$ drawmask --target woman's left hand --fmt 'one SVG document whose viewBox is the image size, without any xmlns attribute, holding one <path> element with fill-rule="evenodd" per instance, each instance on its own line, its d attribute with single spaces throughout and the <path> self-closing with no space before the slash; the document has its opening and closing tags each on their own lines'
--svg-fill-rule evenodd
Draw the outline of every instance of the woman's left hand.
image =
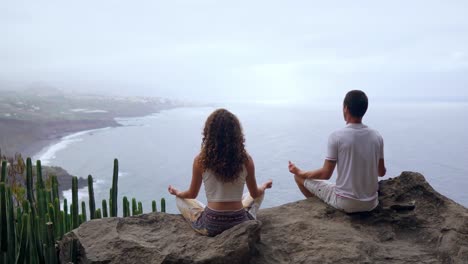
<svg viewBox="0 0 468 264">
<path fill-rule="evenodd" d="M 171 185 L 169 185 L 168 190 L 169 193 L 176 196 L 180 193 L 180 191 Z"/>
</svg>

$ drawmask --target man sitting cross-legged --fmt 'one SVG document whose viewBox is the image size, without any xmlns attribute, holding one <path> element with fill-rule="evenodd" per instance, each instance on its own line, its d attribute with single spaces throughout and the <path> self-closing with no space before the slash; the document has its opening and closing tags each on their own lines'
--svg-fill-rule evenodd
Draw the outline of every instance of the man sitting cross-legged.
<svg viewBox="0 0 468 264">
<path fill-rule="evenodd" d="M 367 110 L 368 104 L 368 99 L 365 93 L 354 89 L 346 94 L 343 105 L 343 113 L 347 126 L 330 134 L 328 141 L 328 152 L 323 167 L 319 169 L 310 171 L 303 171 L 290 161 L 288 165 L 289 171 L 294 174 L 295 180 L 301 192 L 307 197 L 316 196 L 328 204 L 347 213 L 371 211 L 378 205 L 378 176 L 384 176 L 386 172 L 384 161 L 384 147 L 383 140 L 380 134 L 362 123 L 362 119 Z M 326 181 L 331 177 L 336 166 L 337 174 L 336 184 Z"/>
</svg>

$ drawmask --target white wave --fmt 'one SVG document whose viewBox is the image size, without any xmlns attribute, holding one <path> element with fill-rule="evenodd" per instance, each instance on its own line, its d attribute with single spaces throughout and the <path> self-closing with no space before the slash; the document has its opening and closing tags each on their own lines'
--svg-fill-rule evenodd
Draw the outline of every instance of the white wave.
<svg viewBox="0 0 468 264">
<path fill-rule="evenodd" d="M 106 130 L 111 128 L 106 126 L 106 128 L 102 128 L 83 131 L 75 133 L 61 138 L 59 142 L 46 147 L 33 157 L 33 160 L 41 160 L 42 165 L 50 165 L 56 157 L 56 153 L 66 148 L 71 144 L 79 142 L 83 140 L 82 136 L 100 131 Z"/>
<path fill-rule="evenodd" d="M 121 177 L 125 177 L 129 175 L 129 173 L 127 172 L 119 172 L 118 175 L 119 179 Z"/>
<path fill-rule="evenodd" d="M 79 210 L 81 213 L 81 201 L 85 201 L 87 207 L 88 206 L 88 198 L 89 196 L 87 187 L 86 187 L 78 189 Z M 67 199 L 67 203 L 69 208 L 71 208 L 70 206 L 72 202 L 72 190 L 70 189 L 68 190 L 64 190 L 63 193 L 63 198 Z M 61 204 L 62 210 L 63 208 L 63 201 L 62 199 Z"/>
<path fill-rule="evenodd" d="M 80 213 L 81 211 L 81 201 L 85 201 L 87 207 L 88 205 L 89 207 L 89 192 L 88 187 L 84 187 L 79 189 L 78 190 L 78 199 L 80 203 Z M 63 209 L 63 205 L 64 199 L 67 199 L 67 202 L 69 209 L 72 202 L 72 191 L 73 190 L 69 189 L 67 190 L 63 190 L 63 196 L 61 202 L 60 200 L 61 206 L 62 210 Z M 100 191 L 105 186 L 103 186 L 106 182 L 103 180 L 97 180 L 95 179 L 93 183 L 93 187 L 95 195 L 100 192 Z M 98 204 L 97 200 L 95 204 Z M 89 210 L 88 207 L 87 210 Z"/>
</svg>

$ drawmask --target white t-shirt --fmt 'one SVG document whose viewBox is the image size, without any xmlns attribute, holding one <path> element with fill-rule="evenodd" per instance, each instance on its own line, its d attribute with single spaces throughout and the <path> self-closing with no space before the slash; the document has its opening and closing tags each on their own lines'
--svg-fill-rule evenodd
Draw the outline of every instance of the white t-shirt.
<svg viewBox="0 0 468 264">
<path fill-rule="evenodd" d="M 384 158 L 384 146 L 383 139 L 377 131 L 369 128 L 363 124 L 348 124 L 347 126 L 334 132 L 329 136 L 328 145 L 328 151 L 326 159 L 329 160 L 337 161 L 337 171 L 338 173 L 336 182 L 335 193 L 339 196 L 364 201 L 371 201 L 378 198 L 378 166 L 379 160 Z"/>
</svg>

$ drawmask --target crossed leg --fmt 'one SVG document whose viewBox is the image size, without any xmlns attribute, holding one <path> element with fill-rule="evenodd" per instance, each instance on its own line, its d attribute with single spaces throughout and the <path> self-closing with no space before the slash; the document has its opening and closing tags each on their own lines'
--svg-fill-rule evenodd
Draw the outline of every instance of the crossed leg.
<svg viewBox="0 0 468 264">
<path fill-rule="evenodd" d="M 306 180 L 296 175 L 294 175 L 294 178 L 296 183 L 298 187 L 302 193 L 306 198 L 314 197 L 315 195 L 310 192 L 304 185 L 304 181 Z"/>
</svg>

